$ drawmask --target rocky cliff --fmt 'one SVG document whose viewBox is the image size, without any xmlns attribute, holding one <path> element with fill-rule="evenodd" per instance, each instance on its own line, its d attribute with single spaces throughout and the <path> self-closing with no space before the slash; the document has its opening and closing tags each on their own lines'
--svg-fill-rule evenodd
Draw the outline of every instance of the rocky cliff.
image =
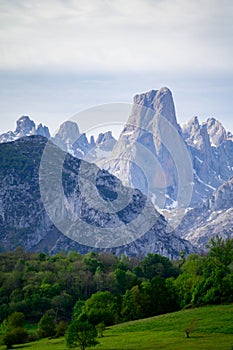
<svg viewBox="0 0 233 350">
<path fill-rule="evenodd" d="M 109 160 L 106 169 L 120 178 L 125 185 L 138 188 L 150 197 L 154 204 L 161 209 L 168 208 L 181 208 L 196 207 L 211 195 L 216 189 L 233 175 L 233 139 L 231 134 L 224 129 L 220 122 L 213 118 L 209 118 L 205 123 L 199 123 L 198 117 L 194 117 L 181 127 L 177 121 L 172 94 L 168 87 L 134 96 L 132 111 L 111 156 L 113 160 Z"/>
<path fill-rule="evenodd" d="M 131 255 L 144 255 L 149 252 L 158 253 L 171 257 L 177 257 L 180 250 L 192 251 L 192 247 L 184 240 L 172 234 L 166 234 L 166 222 L 163 216 L 158 213 L 147 199 L 140 191 L 124 187 L 117 178 L 91 164 L 78 159 L 62 151 L 52 143 L 48 143 L 46 138 L 39 136 L 23 137 L 16 141 L 0 144 L 0 235 L 1 243 L 0 250 L 11 250 L 20 245 L 28 251 L 48 251 L 52 253 L 60 251 L 76 250 L 84 253 L 90 249 L 111 249 L 119 254 L 124 253 Z M 48 145 L 53 152 L 46 155 Z M 61 170 L 60 183 L 58 178 L 59 169 Z"/>
<path fill-rule="evenodd" d="M 45 136 L 43 137 L 50 138 L 50 133 L 48 127 L 41 124 L 40 123 L 37 127 L 36 124 L 27 116 L 23 116 L 18 119 L 16 123 L 16 127 L 15 131 L 10 131 L 6 133 L 0 135 L 0 143 L 8 142 L 13 141 L 25 136 L 38 135 Z"/>
<path fill-rule="evenodd" d="M 212 196 L 201 205 L 199 207 L 189 210 L 177 230 L 177 234 L 191 242 L 196 247 L 200 250 L 204 250 L 209 240 L 217 235 L 222 236 L 224 239 L 233 237 L 233 177 L 220 186 L 217 190 L 213 192 Z"/>
</svg>

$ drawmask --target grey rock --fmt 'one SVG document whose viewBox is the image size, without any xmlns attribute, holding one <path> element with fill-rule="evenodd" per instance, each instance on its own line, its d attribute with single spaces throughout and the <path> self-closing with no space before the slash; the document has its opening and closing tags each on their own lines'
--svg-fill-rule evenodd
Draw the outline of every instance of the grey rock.
<svg viewBox="0 0 233 350">
<path fill-rule="evenodd" d="M 11 142 L 18 139 L 22 137 L 34 135 L 39 135 L 43 136 L 47 138 L 50 138 L 50 133 L 48 127 L 41 124 L 39 124 L 37 128 L 36 125 L 29 117 L 30 116 L 23 116 L 18 119 L 16 123 L 16 127 L 15 131 L 10 131 L 1 135 L 0 136 L 0 143 Z"/>
<path fill-rule="evenodd" d="M 175 160 L 171 153 L 175 150 L 177 155 L 182 157 L 177 161 L 182 162 L 183 153 L 179 151 L 185 146 L 182 135 L 181 129 L 177 122 L 174 104 L 171 91 L 166 87 L 135 96 L 132 111 L 116 145 L 113 150 L 112 157 L 113 161 L 110 159 L 106 166 L 106 169 L 121 179 L 125 185 L 138 188 L 151 198 L 158 207 L 162 207 L 165 205 L 172 205 L 176 199 L 177 195 L 177 189 L 179 180 L 176 167 Z M 193 181 L 189 178 L 189 182 Z"/>
<path fill-rule="evenodd" d="M 177 207 L 195 207 L 204 201 L 223 183 L 233 175 L 233 139 L 231 133 L 227 132 L 219 121 L 210 117 L 206 122 L 200 123 L 197 116 L 193 117 L 189 122 L 180 127 L 177 121 L 174 104 L 171 91 L 166 87 L 159 90 L 154 90 L 135 96 L 132 111 L 116 145 L 104 166 L 109 172 L 120 178 L 124 185 L 139 189 L 151 198 L 154 204 L 161 209 Z M 179 193 L 188 191 L 189 184 L 194 184 L 190 200 L 179 200 Z M 190 156 L 184 158 L 186 151 Z"/>
<path fill-rule="evenodd" d="M 119 231 L 122 237 L 132 234 L 133 242 L 109 248 L 103 246 L 102 249 L 114 251 L 118 254 L 125 253 L 129 255 L 139 255 L 143 256 L 150 252 L 163 254 L 171 258 L 176 258 L 181 250 L 192 251 L 192 246 L 185 240 L 173 234 L 166 234 L 166 222 L 163 216 L 158 213 L 150 202 L 139 190 L 125 188 L 118 179 L 106 171 L 98 169 L 95 165 L 73 157 L 62 151 L 55 145 L 43 137 L 39 136 L 23 137 L 15 142 L 0 144 L 0 251 L 11 250 L 20 245 L 28 251 L 46 251 L 52 253 L 74 249 L 83 253 L 94 249 L 72 239 L 70 234 L 79 234 L 87 242 L 95 242 L 96 236 L 100 241 L 95 250 L 101 249 L 101 240 L 111 242 L 116 239 L 115 230 Z M 63 225 L 65 220 L 71 223 L 68 230 L 69 236 L 64 235 L 51 221 L 52 216 L 56 217 L 58 224 Z M 146 218 L 141 222 L 141 226 L 150 227 L 148 231 L 138 236 L 139 225 L 135 224 L 145 208 Z M 124 207 L 114 211 L 114 204 L 118 197 L 129 199 Z M 62 160 L 62 182 L 60 185 L 58 179 L 57 161 Z M 96 208 L 96 200 L 100 196 L 108 211 L 104 211 L 100 208 Z M 76 224 L 77 216 L 88 225 L 88 229 L 84 232 L 81 226 Z M 107 237 L 97 236 L 99 227 L 105 229 L 108 233 Z M 40 179 L 48 188 L 43 192 L 43 187 L 39 186 L 39 170 L 41 168 Z M 54 151 L 44 160 L 47 145 Z M 62 186 L 65 197 L 60 197 L 59 186 Z M 47 177 L 51 177 L 53 181 L 49 182 Z M 132 222 L 131 232 L 128 230 Z"/>
<path fill-rule="evenodd" d="M 206 122 L 207 127 L 207 131 L 209 135 L 211 144 L 211 146 L 217 147 L 221 145 L 227 138 L 227 133 L 225 129 L 219 121 L 212 117 L 213 118 L 208 118 Z"/>
<path fill-rule="evenodd" d="M 39 135 L 47 138 L 48 139 L 50 138 L 50 134 L 49 129 L 47 126 L 44 126 L 40 123 L 37 128 L 36 131 L 36 135 Z"/>
<path fill-rule="evenodd" d="M 180 225 L 176 231 L 177 234 L 186 239 L 197 248 L 200 250 L 205 250 L 206 246 L 210 239 L 215 237 L 217 235 L 222 236 L 224 239 L 229 238 L 233 238 L 233 198 L 233 177 L 220 186 L 217 190 L 213 192 L 212 196 L 201 205 L 199 207 L 189 210 Z"/>
<path fill-rule="evenodd" d="M 22 116 L 17 120 L 17 124 L 15 132 L 15 134 L 19 137 L 31 135 L 34 135 L 35 133 L 36 126 L 34 122 L 27 116 Z"/>
<path fill-rule="evenodd" d="M 55 140 L 59 140 L 59 141 L 64 148 L 67 143 L 68 143 L 72 145 L 79 137 L 80 135 L 79 127 L 78 127 L 77 123 L 76 123 L 72 121 L 65 121 L 65 122 L 61 124 L 58 131 L 55 136 Z"/>
</svg>

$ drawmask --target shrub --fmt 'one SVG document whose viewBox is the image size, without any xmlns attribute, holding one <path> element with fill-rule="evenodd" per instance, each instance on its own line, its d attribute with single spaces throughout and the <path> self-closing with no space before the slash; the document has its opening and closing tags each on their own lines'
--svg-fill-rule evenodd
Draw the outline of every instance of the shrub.
<svg viewBox="0 0 233 350">
<path fill-rule="evenodd" d="M 67 323 L 64 321 L 60 321 L 55 327 L 55 337 L 57 337 L 64 336 L 68 327 Z"/>
<path fill-rule="evenodd" d="M 39 336 L 43 338 L 48 337 L 54 336 L 55 334 L 55 325 L 53 317 L 48 315 L 43 315 L 38 324 L 38 332 Z"/>
<path fill-rule="evenodd" d="M 3 342 L 5 346 L 6 344 L 7 349 L 11 349 L 13 345 L 18 344 L 23 344 L 27 342 L 28 340 L 28 333 L 22 328 L 18 327 L 18 328 L 13 329 L 6 332 L 3 337 Z"/>
</svg>

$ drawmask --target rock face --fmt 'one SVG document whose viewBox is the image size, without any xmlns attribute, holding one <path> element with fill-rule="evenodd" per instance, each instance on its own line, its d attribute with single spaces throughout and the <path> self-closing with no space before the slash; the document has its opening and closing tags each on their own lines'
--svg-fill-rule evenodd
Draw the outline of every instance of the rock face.
<svg viewBox="0 0 233 350">
<path fill-rule="evenodd" d="M 76 250 L 82 252 L 86 252 L 92 248 L 81 242 L 91 243 L 97 249 L 111 249 L 118 254 L 125 253 L 129 255 L 144 255 L 150 252 L 163 254 L 172 258 L 177 257 L 180 250 L 192 251 L 191 245 L 187 242 L 172 234 L 166 234 L 166 222 L 163 216 L 158 213 L 147 199 L 139 190 L 125 188 L 118 179 L 104 170 L 100 170 L 97 166 L 76 158 L 62 151 L 51 142 L 47 142 L 46 138 L 39 136 L 23 137 L 16 141 L 0 145 L 0 250 L 11 250 L 20 245 L 28 251 L 46 251 L 53 253 L 60 251 Z M 61 179 L 59 183 L 59 160 L 63 164 L 61 172 Z M 52 150 L 46 159 L 48 143 Z M 117 207 L 119 197 L 125 205 Z M 144 231 L 141 235 L 137 232 L 143 227 Z M 107 236 L 102 236 L 102 230 L 107 232 Z M 65 227 L 68 237 L 62 233 Z M 84 232 L 82 224 L 88 227 Z M 125 245 L 118 244 L 125 240 Z M 52 219 L 57 220 L 55 226 Z M 80 239 L 76 242 L 77 234 Z M 97 200 L 101 203 L 97 207 Z M 140 217 L 144 218 L 139 223 Z M 115 239 L 117 244 L 112 244 Z"/>
<path fill-rule="evenodd" d="M 226 131 L 220 122 L 211 117 L 200 125 L 198 117 L 194 117 L 186 124 L 181 127 L 177 122 L 174 104 L 171 92 L 167 87 L 134 96 L 132 111 L 111 156 L 106 169 L 121 179 L 125 185 L 138 188 L 144 193 L 150 197 L 154 204 L 160 208 L 173 208 L 196 207 L 206 199 L 223 183 L 233 175 L 233 140 L 232 135 Z M 190 198 L 182 199 L 180 193 L 192 192 Z"/>
<path fill-rule="evenodd" d="M 206 122 L 200 124 L 197 117 L 194 117 L 186 124 L 182 126 L 183 136 L 186 143 L 187 143 L 192 160 L 194 177 L 194 190 L 190 207 L 194 207 L 210 196 L 213 192 L 216 189 L 233 175 L 233 144 L 231 136 L 227 135 L 226 131 L 221 124 L 213 118 L 209 118 Z"/>
<path fill-rule="evenodd" d="M 48 127 L 44 126 L 40 123 L 37 128 L 36 125 L 28 116 L 22 116 L 17 120 L 16 124 L 16 128 L 14 132 L 10 131 L 1 135 L 0 136 L 0 143 L 9 142 L 13 141 L 25 136 L 38 135 L 44 136 L 45 137 L 49 139 L 50 135 Z"/>
<path fill-rule="evenodd" d="M 1 135 L 0 136 L 0 143 L 4 143 L 14 141 L 22 137 L 34 135 L 39 135 L 51 140 L 53 142 L 60 148 L 65 151 L 78 158 L 83 159 L 85 158 L 92 162 L 96 160 L 97 156 L 100 157 L 101 152 L 111 152 L 115 145 L 116 141 L 112 135 L 111 131 L 99 134 L 95 143 L 94 136 L 91 136 L 89 141 L 85 133 L 81 133 L 78 126 L 76 122 L 70 121 L 66 121 L 60 125 L 59 129 L 53 138 L 51 136 L 48 127 L 41 124 L 37 125 L 27 116 L 22 116 L 17 120 L 16 125 L 16 131 L 10 131 Z"/>
<path fill-rule="evenodd" d="M 79 137 L 80 136 L 80 132 L 78 126 L 75 122 L 69 121 L 65 121 L 65 122 L 61 124 L 58 131 L 55 136 L 54 141 L 57 142 L 58 146 L 63 149 L 67 150 Z"/>
<path fill-rule="evenodd" d="M 231 178 L 217 189 L 208 200 L 197 208 L 190 210 L 184 218 L 181 224 L 177 229 L 177 233 L 191 242 L 196 247 L 200 250 L 204 250 L 206 245 L 210 239 L 218 235 L 222 236 L 224 239 L 229 238 L 233 238 L 233 224 L 232 220 L 233 214 L 233 178 Z"/>
<path fill-rule="evenodd" d="M 100 133 L 98 137 L 97 136 L 96 145 L 99 146 L 103 146 L 103 147 L 108 149 L 113 149 L 114 146 L 116 142 L 115 138 L 113 136 L 111 131 L 108 131 L 104 133 Z M 109 146 L 110 145 L 112 146 Z"/>
<path fill-rule="evenodd" d="M 174 127 L 178 129 L 180 128 L 177 122 L 174 103 L 171 91 L 166 87 L 164 87 L 159 90 L 152 90 L 148 92 L 136 95 L 134 98 L 134 104 L 151 109 L 151 110 L 155 111 L 154 115 L 161 115 L 165 117 Z M 152 119 L 152 123 L 156 123 L 156 119 Z M 143 125 L 142 121 L 140 125 Z M 143 118 L 143 116 L 140 117 Z M 131 121 L 130 119 L 129 122 Z"/>
<path fill-rule="evenodd" d="M 66 200 L 60 199 L 64 206 L 56 212 L 56 217 L 61 217 L 70 205 L 74 210 L 81 210 L 81 218 L 98 227 L 108 224 L 108 229 L 117 227 L 122 224 L 127 235 L 135 238 L 131 244 L 125 243 L 124 247 L 114 248 L 117 253 L 125 252 L 130 255 L 155 252 L 174 257 L 182 249 L 193 251 L 184 239 L 188 239 L 195 248 L 204 250 L 209 238 L 221 233 L 224 237 L 232 235 L 232 226 L 233 203 L 232 194 L 233 158 L 233 135 L 225 130 L 221 123 L 212 117 L 201 123 L 196 116 L 182 126 L 178 125 L 172 94 L 168 87 L 136 95 L 131 113 L 117 142 L 113 137 L 111 131 L 99 134 L 95 141 L 93 136 L 88 140 L 86 134 L 80 132 L 77 124 L 70 121 L 63 123 L 55 136 L 51 141 L 61 149 L 70 154 L 66 156 L 63 174 L 65 179 Z M 29 250 L 47 249 L 51 252 L 73 249 L 87 251 L 87 247 L 66 237 L 54 226 L 46 213 L 40 198 L 38 178 L 39 164 L 46 142 L 50 136 L 48 128 L 40 124 L 38 128 L 29 117 L 23 116 L 17 122 L 16 130 L 0 135 L 1 150 L 0 165 L 0 237 L 2 241 L 2 249 L 11 249 L 19 244 Z M 118 197 L 133 196 L 134 200 L 127 210 L 114 215 L 97 211 L 85 199 L 84 192 L 92 194 L 92 204 L 99 201 L 97 193 L 108 203 L 109 209 L 114 207 Z M 148 217 L 129 232 L 126 224 L 142 212 L 147 196 L 155 207 L 150 204 L 147 209 L 152 218 L 156 217 L 156 223 L 153 228 L 145 230 L 146 221 L 150 222 Z M 84 184 L 82 195 L 79 187 L 77 167 L 85 168 L 84 179 L 89 178 L 93 184 L 93 172 L 99 175 L 91 190 Z M 165 219 L 153 208 L 159 208 L 174 229 L 186 215 L 174 234 L 170 235 Z M 140 238 L 134 236 L 140 227 L 146 233 Z M 90 235 L 98 235 L 97 231 L 87 229 Z M 50 173 L 56 178 L 56 172 L 52 166 Z M 109 234 L 110 245 L 115 238 Z M 68 211 L 68 215 L 71 219 L 74 215 Z M 95 164 L 104 169 L 100 172 Z M 102 237 L 97 240 L 101 244 Z M 89 164 L 79 159 L 87 160 Z M 48 209 L 53 211 L 53 205 Z M 53 203 L 60 203 L 58 199 Z"/>
<path fill-rule="evenodd" d="M 171 91 L 165 87 L 159 90 L 153 90 L 147 93 L 134 96 L 134 103 L 131 114 L 122 132 L 118 141 L 113 150 L 112 159 L 117 159 L 108 162 L 107 170 L 119 177 L 125 185 L 139 188 L 141 191 L 149 196 L 156 206 L 161 208 L 165 205 L 173 206 L 177 197 L 177 190 L 179 181 L 176 160 L 178 154 L 183 158 L 178 160 L 179 164 L 184 161 L 185 152 L 181 151 L 186 147 L 183 139 L 181 129 L 177 122 L 174 104 Z M 192 174 L 187 175 L 188 183 L 192 182 Z M 186 149 L 186 159 L 190 158 Z M 173 154 L 176 150 L 176 155 Z"/>
<path fill-rule="evenodd" d="M 211 146 L 215 147 L 219 147 L 227 138 L 227 133 L 221 123 L 214 118 L 208 118 L 206 123 L 209 136 L 211 144 Z"/>
</svg>

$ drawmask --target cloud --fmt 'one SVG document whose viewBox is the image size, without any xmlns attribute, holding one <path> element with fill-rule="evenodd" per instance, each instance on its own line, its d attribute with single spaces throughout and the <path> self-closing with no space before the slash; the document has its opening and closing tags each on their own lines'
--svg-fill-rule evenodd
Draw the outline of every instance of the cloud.
<svg viewBox="0 0 233 350">
<path fill-rule="evenodd" d="M 233 32 L 231 21 L 233 10 L 232 1 L 201 0 L 197 1 L 175 0 L 78 0 L 60 0 L 40 1 L 19 0 L 5 1 L 1 0 L 0 5 L 1 16 L 0 35 L 0 70 L 34 70 L 70 72 L 104 72 L 145 71 L 200 70 L 221 71 L 232 70 L 232 50 L 231 40 Z"/>
</svg>

